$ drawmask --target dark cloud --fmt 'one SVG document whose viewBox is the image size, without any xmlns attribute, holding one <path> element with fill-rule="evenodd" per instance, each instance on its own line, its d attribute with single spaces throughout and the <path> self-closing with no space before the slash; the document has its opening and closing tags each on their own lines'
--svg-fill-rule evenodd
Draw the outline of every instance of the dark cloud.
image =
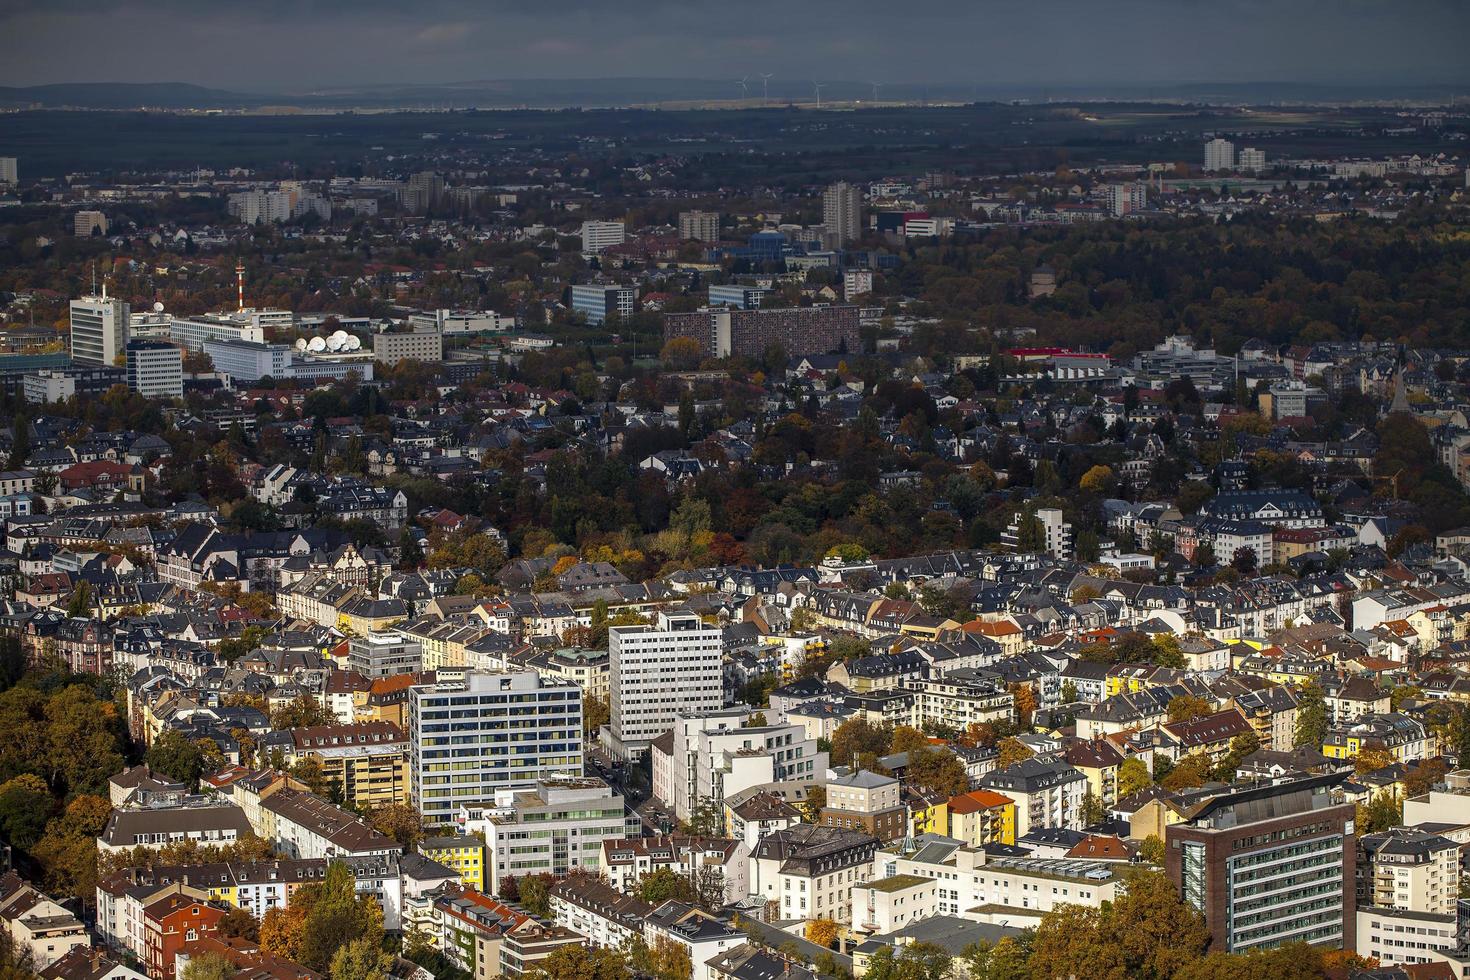
<svg viewBox="0 0 1470 980">
<path fill-rule="evenodd" d="M 1470 36 L 1470 5 L 1459 0 L 1051 0 L 684 0 L 306 0 L 0 0 L 0 84 L 30 84 L 76 81 L 182 81 L 238 90 L 275 91 L 364 84 L 432 83 L 507 78 L 679 77 L 722 78 L 770 72 L 786 78 L 962 83 L 983 86 L 1158 84 L 1195 81 L 1454 82 L 1470 74 L 1463 41 Z"/>
</svg>

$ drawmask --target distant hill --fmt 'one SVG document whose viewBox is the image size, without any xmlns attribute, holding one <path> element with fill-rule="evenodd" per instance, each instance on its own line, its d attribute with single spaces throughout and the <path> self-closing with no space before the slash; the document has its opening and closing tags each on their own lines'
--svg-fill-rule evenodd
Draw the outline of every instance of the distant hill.
<svg viewBox="0 0 1470 980">
<path fill-rule="evenodd" d="M 264 104 L 270 100 L 259 95 L 230 92 L 186 83 L 161 82 L 157 83 L 72 83 L 19 87 L 0 87 L 0 105 L 11 106 L 39 105 L 48 108 L 121 109 L 149 108 L 179 109 L 196 108 L 205 109 L 250 107 Z"/>
</svg>

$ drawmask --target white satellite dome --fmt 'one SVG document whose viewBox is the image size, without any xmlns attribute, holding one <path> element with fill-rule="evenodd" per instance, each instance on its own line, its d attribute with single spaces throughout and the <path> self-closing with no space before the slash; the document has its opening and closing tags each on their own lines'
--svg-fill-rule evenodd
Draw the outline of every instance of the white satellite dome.
<svg viewBox="0 0 1470 980">
<path fill-rule="evenodd" d="M 313 353 L 320 353 L 326 349 L 326 341 L 320 337 L 313 337 L 306 348 Z"/>
<path fill-rule="evenodd" d="M 345 330 L 339 329 L 332 334 L 330 339 L 338 339 L 344 343 L 349 335 Z"/>
<path fill-rule="evenodd" d="M 153 305 L 153 311 L 156 313 L 162 313 L 165 309 L 165 305 L 160 301 L 156 301 Z"/>
<path fill-rule="evenodd" d="M 345 349 L 348 351 L 356 351 L 362 348 L 362 342 L 360 338 L 352 334 L 347 340 Z"/>
<path fill-rule="evenodd" d="M 298 338 L 295 342 L 295 348 L 299 351 L 305 351 L 308 346 L 307 340 L 304 338 Z"/>
<path fill-rule="evenodd" d="M 328 351 L 335 352 L 341 351 L 345 343 L 345 339 L 335 333 L 325 339 L 325 345 Z"/>
</svg>

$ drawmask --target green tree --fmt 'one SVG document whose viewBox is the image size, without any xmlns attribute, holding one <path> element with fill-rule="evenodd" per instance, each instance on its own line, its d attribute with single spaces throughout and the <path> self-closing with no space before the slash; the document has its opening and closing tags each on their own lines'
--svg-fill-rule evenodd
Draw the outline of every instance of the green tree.
<svg viewBox="0 0 1470 980">
<path fill-rule="evenodd" d="M 1402 805 L 1387 791 L 1381 791 L 1373 796 L 1366 804 L 1360 803 L 1356 805 L 1356 828 L 1359 835 L 1379 832 L 1401 824 L 1402 820 Z"/>
<path fill-rule="evenodd" d="M 1059 697 L 1061 704 L 1072 704 L 1077 702 L 1078 698 L 1078 692 L 1075 684 L 1071 681 L 1065 681 L 1061 687 Z"/>
<path fill-rule="evenodd" d="M 393 957 L 383 950 L 380 945 L 366 936 L 350 940 L 336 950 L 331 957 L 329 980 L 389 980 L 392 975 Z"/>
<path fill-rule="evenodd" d="M 191 957 L 180 976 L 180 980 L 231 980 L 238 972 L 230 961 L 218 953 L 210 952 Z"/>
<path fill-rule="evenodd" d="M 0 837 L 22 850 L 30 850 L 42 836 L 53 808 L 53 798 L 44 780 L 34 774 L 24 773 L 9 780 L 0 786 Z"/>
<path fill-rule="evenodd" d="M 197 786 L 204 767 L 204 755 L 199 745 L 178 730 L 167 730 L 156 738 L 145 756 L 145 761 L 151 770 L 193 788 Z"/>
<path fill-rule="evenodd" d="M 884 945 L 870 956 L 863 980 L 944 980 L 951 975 L 952 959 L 950 954 L 940 946 L 925 942 L 912 942 L 900 946 Z"/>
<path fill-rule="evenodd" d="M 1188 694 L 1184 694 L 1173 697 L 1169 702 L 1167 710 L 1169 722 L 1174 723 L 1188 721 L 1209 715 L 1214 712 L 1213 705 L 1207 700 L 1199 696 Z"/>
<path fill-rule="evenodd" d="M 1320 750 L 1326 737 L 1328 725 L 1328 714 L 1321 688 L 1314 683 L 1309 682 L 1301 688 L 1294 733 L 1294 747 L 1310 747 Z"/>
<path fill-rule="evenodd" d="M 1001 740 L 998 744 L 998 755 L 996 767 L 1002 770 L 1031 757 L 1035 754 L 1031 749 L 1014 737 L 1010 737 Z"/>
<path fill-rule="evenodd" d="M 532 915 L 538 918 L 549 918 L 551 913 L 549 892 L 552 883 L 549 875 L 531 874 L 518 879 L 519 902 Z"/>
<path fill-rule="evenodd" d="M 380 948 L 383 939 L 382 908 L 372 895 L 357 895 L 353 871 L 342 862 L 331 862 L 322 882 L 301 888 L 293 897 L 293 905 L 299 896 L 304 913 L 299 942 L 301 964 L 319 972 L 332 968 L 339 950 L 357 940 L 362 940 L 368 948 Z"/>
<path fill-rule="evenodd" d="M 586 944 L 562 945 L 545 959 L 536 964 L 527 974 L 528 980 L 623 980 L 628 974 L 628 966 L 624 953 L 619 950 L 597 947 Z"/>
<path fill-rule="evenodd" d="M 695 888 L 688 878 L 664 866 L 642 876 L 638 881 L 637 894 L 641 900 L 655 906 L 669 900 L 693 903 L 697 900 Z"/>
<path fill-rule="evenodd" d="M 889 735 L 885 728 L 873 724 L 862 718 L 855 718 L 841 724 L 833 733 L 830 758 L 833 765 L 861 768 L 872 768 L 879 754 L 885 751 L 889 742 Z"/>
</svg>

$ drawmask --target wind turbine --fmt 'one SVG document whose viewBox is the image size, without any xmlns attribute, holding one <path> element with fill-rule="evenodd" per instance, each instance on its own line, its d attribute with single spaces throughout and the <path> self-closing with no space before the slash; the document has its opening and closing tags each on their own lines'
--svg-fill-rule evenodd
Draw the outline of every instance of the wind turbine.
<svg viewBox="0 0 1470 980">
<path fill-rule="evenodd" d="M 769 80 L 774 76 L 770 73 L 763 73 L 760 75 L 763 85 L 763 105 L 768 104 L 768 86 Z"/>
<path fill-rule="evenodd" d="M 740 78 L 739 83 L 742 94 L 742 103 L 747 100 L 748 96 L 747 88 L 748 76 Z"/>
<path fill-rule="evenodd" d="M 878 102 L 879 98 L 879 91 L 882 86 L 882 83 L 876 82 L 871 82 L 874 103 Z"/>
<path fill-rule="evenodd" d="M 820 83 L 813 79 L 812 83 L 816 97 L 816 106 L 819 110 L 822 106 L 821 95 L 823 86 L 824 88 L 824 83 Z"/>
</svg>

